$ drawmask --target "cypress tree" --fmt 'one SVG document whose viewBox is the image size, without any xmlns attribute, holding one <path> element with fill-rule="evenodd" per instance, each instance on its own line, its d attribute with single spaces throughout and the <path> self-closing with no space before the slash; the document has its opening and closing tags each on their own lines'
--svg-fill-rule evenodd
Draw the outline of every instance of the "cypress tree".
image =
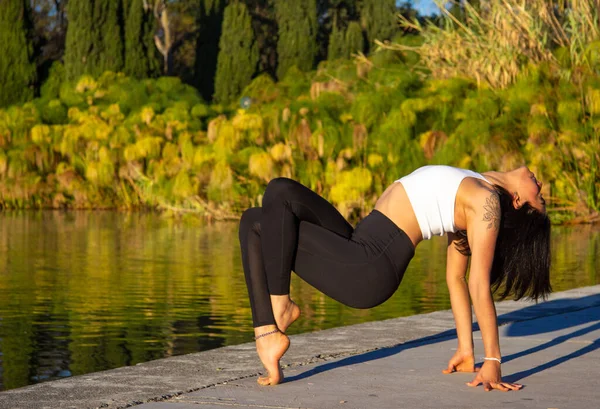
<svg viewBox="0 0 600 409">
<path fill-rule="evenodd" d="M 90 73 L 92 67 L 97 63 L 97 59 L 95 55 L 95 43 L 94 45 L 95 36 L 94 27 L 93 0 L 70 0 L 67 6 L 67 12 L 69 20 L 66 37 L 64 61 L 66 76 L 69 81 L 85 73 Z"/>
<path fill-rule="evenodd" d="M 215 91 L 214 98 L 220 103 L 228 103 L 237 98 L 245 86 L 249 84 L 255 72 L 259 59 L 258 48 L 252 26 L 251 16 L 245 4 L 235 1 L 225 7 L 221 38 L 219 42 L 219 50 L 215 83 Z"/>
<path fill-rule="evenodd" d="M 124 30 L 122 0 L 95 0 L 96 7 L 94 16 L 97 23 L 96 29 L 97 35 L 101 42 L 101 49 L 99 54 L 98 67 L 98 74 L 108 71 L 118 72 L 123 70 L 124 66 L 124 39 L 123 32 Z"/>
<path fill-rule="evenodd" d="M 0 107 L 26 102 L 34 97 L 34 85 L 37 78 L 36 65 L 34 59 L 33 32 L 30 11 L 27 0 L 1 0 L 0 5 Z"/>
<path fill-rule="evenodd" d="M 276 18 L 278 26 L 279 38 L 277 46 L 278 56 L 278 64 L 277 75 L 281 79 L 290 67 L 295 65 L 302 71 L 312 70 L 317 51 L 317 47 L 316 38 L 318 29 L 317 18 L 316 0 L 288 1 L 290 0 L 277 0 L 275 3 Z"/>
<path fill-rule="evenodd" d="M 130 0 L 123 5 L 126 7 L 125 36 L 125 53 L 124 72 L 128 75 L 137 78 L 146 78 L 158 76 L 160 73 L 162 63 L 154 42 L 154 33 L 156 28 L 154 15 L 151 8 L 146 10 L 144 0 Z"/>
<path fill-rule="evenodd" d="M 317 53 L 317 61 L 326 58 L 330 59 L 332 54 L 329 51 L 329 45 L 332 40 L 345 43 L 345 33 L 343 38 L 339 38 L 339 31 L 346 33 L 350 22 L 359 19 L 358 6 L 359 0 L 316 0 L 318 28 L 317 37 L 318 48 Z M 332 36 L 337 29 L 337 31 L 335 40 Z M 340 47 L 345 49 L 345 44 Z M 333 55 L 337 55 L 333 49 Z"/>
<path fill-rule="evenodd" d="M 360 10 L 362 26 L 366 33 L 368 42 L 367 47 L 370 49 L 376 39 L 381 41 L 390 39 L 397 30 L 397 17 L 396 0 L 361 0 Z"/>
<path fill-rule="evenodd" d="M 221 36 L 225 5 L 225 0 L 201 0 L 198 25 L 199 29 L 196 47 L 195 70 L 196 85 L 205 100 L 210 100 L 215 92 L 215 77 L 217 69 L 217 60 L 219 52 L 219 41 Z"/>
<path fill-rule="evenodd" d="M 348 28 L 346 31 L 345 40 L 345 45 L 347 52 L 349 56 L 353 53 L 362 52 L 364 51 L 364 40 L 362 28 L 358 22 L 354 21 L 349 23 Z"/>
<path fill-rule="evenodd" d="M 83 74 L 98 76 L 106 70 L 119 71 L 123 70 L 123 55 L 124 49 L 122 11 L 122 0 L 68 0 L 67 11 L 69 22 L 67 32 L 64 61 L 67 79 L 72 80 Z"/>
<path fill-rule="evenodd" d="M 328 51 L 327 56 L 328 60 L 332 60 L 342 58 L 346 58 L 348 55 L 346 45 L 345 34 L 343 30 L 339 28 L 334 24 L 329 40 Z"/>
</svg>

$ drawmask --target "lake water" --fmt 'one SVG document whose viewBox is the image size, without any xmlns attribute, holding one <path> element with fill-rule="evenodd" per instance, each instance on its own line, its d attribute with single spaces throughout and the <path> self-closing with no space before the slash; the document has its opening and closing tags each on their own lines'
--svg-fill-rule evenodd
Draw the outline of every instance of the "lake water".
<svg viewBox="0 0 600 409">
<path fill-rule="evenodd" d="M 161 217 L 154 213 L 76 212 L 43 211 L 0 213 L 0 391 L 43 381 L 129 365 L 160 358 L 251 341 L 253 336 L 250 310 L 241 265 L 236 223 L 205 224 L 192 219 L 184 221 Z M 292 296 L 302 309 L 302 317 L 290 328 L 289 333 L 305 332 L 450 308 L 445 280 L 445 238 L 437 238 L 420 245 L 397 293 L 383 305 L 370 310 L 356 310 L 345 307 L 321 294 L 294 276 L 292 282 Z M 600 226 L 554 227 L 552 283 L 556 291 L 600 283 Z"/>
</svg>

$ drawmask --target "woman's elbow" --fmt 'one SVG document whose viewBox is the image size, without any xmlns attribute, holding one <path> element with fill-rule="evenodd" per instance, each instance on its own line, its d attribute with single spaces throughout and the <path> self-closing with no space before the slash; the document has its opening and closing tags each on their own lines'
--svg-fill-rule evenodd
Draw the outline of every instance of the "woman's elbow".
<svg viewBox="0 0 600 409">
<path fill-rule="evenodd" d="M 484 298 L 491 298 L 491 292 L 490 285 L 489 281 L 485 280 L 479 280 L 473 277 L 469 278 L 468 286 L 470 295 L 473 301 Z"/>
</svg>

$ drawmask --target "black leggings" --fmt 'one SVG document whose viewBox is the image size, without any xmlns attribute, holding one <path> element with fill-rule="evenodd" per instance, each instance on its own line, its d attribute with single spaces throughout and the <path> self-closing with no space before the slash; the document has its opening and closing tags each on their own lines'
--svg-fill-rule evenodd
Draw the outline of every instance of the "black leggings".
<svg viewBox="0 0 600 409">
<path fill-rule="evenodd" d="M 292 270 L 304 280 L 328 296 L 348 306 L 356 308 L 371 308 L 384 302 L 395 292 L 414 253 L 414 246 L 406 234 L 395 223 L 375 209 L 354 228 L 344 218 L 334 206 L 316 193 L 296 181 L 285 178 L 276 178 L 269 182 L 263 197 L 262 207 L 250 208 L 243 213 L 240 221 L 239 234 L 244 272 L 250 300 L 254 327 L 275 324 L 269 295 L 289 295 L 291 272 Z"/>
</svg>

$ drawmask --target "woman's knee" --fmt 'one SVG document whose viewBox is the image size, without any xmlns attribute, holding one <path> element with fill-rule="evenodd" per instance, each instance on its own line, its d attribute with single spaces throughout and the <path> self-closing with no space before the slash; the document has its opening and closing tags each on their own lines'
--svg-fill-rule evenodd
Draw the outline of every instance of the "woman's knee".
<svg viewBox="0 0 600 409">
<path fill-rule="evenodd" d="M 248 209 L 243 212 L 240 219 L 239 230 L 239 240 L 241 241 L 247 237 L 248 233 L 256 224 L 260 222 L 260 219 L 262 212 L 260 207 L 254 207 Z"/>
<path fill-rule="evenodd" d="M 271 180 L 268 184 L 265 190 L 262 201 L 262 205 L 264 206 L 271 203 L 275 201 L 283 201 L 290 198 L 295 190 L 298 188 L 299 183 L 291 179 L 283 177 L 279 177 Z"/>
</svg>

